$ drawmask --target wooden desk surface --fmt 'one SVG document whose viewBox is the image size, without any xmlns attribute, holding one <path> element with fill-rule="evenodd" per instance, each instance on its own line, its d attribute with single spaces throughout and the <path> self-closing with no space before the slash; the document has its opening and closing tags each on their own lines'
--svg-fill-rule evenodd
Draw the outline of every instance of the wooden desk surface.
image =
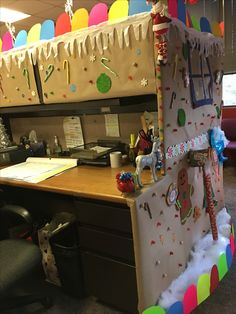
<svg viewBox="0 0 236 314">
<path fill-rule="evenodd" d="M 112 169 L 109 167 L 102 167 L 86 166 L 82 165 L 74 168 L 36 184 L 19 181 L 0 178 L 0 185 L 7 185 L 38 190 L 47 191 L 70 195 L 80 197 L 96 199 L 126 204 L 126 197 L 116 188 L 116 174 L 121 170 L 134 172 L 135 168 L 130 165 L 124 166 L 122 168 Z M 142 181 L 145 187 L 152 183 L 151 173 L 148 169 L 143 171 L 142 176 Z"/>
</svg>

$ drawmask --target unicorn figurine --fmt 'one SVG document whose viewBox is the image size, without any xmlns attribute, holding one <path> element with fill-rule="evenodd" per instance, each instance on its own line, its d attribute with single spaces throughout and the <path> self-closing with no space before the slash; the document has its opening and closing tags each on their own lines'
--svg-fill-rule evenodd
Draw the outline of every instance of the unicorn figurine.
<svg viewBox="0 0 236 314">
<path fill-rule="evenodd" d="M 160 142 L 159 138 L 154 138 L 153 143 L 152 150 L 150 154 L 146 155 L 141 155 L 137 156 L 135 160 L 136 162 L 136 169 L 135 174 L 137 178 L 137 182 L 139 186 L 139 187 L 143 187 L 143 185 L 141 181 L 141 173 L 146 166 L 147 166 L 151 169 L 153 180 L 156 181 L 158 180 L 156 173 L 156 169 L 158 162 L 160 162 L 161 157 L 160 146 Z"/>
</svg>

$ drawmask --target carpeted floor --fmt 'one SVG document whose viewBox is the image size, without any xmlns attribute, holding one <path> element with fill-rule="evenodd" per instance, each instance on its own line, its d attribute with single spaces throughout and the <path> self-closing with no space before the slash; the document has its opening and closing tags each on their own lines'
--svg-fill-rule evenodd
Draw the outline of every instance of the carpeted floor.
<svg viewBox="0 0 236 314">
<path fill-rule="evenodd" d="M 52 296 L 54 305 L 50 309 L 45 310 L 40 306 L 35 304 L 18 310 L 12 310 L 5 313 L 7 314 L 125 314 L 115 309 L 102 304 L 92 297 L 80 300 L 70 297 L 62 293 L 60 289 L 42 282 L 40 287 L 40 291 L 45 291 L 48 295 Z M 230 271 L 220 283 L 219 287 L 216 290 L 206 301 L 193 312 L 195 314 L 236 314 L 236 259 L 235 257 Z M 226 167 L 224 170 L 224 178 L 225 200 L 226 206 L 230 211 L 235 227 L 236 225 L 236 167 Z"/>
</svg>

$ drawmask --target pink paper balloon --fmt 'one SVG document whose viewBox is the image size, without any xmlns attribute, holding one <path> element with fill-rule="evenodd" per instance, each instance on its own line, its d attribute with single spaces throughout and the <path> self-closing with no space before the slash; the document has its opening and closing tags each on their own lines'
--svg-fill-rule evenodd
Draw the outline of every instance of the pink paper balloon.
<svg viewBox="0 0 236 314">
<path fill-rule="evenodd" d="M 92 8 L 90 12 L 88 26 L 97 25 L 108 20 L 108 8 L 106 4 L 102 3 L 98 3 Z"/>
<path fill-rule="evenodd" d="M 177 0 L 168 0 L 168 11 L 171 17 L 176 18 L 178 17 L 178 9 Z"/>
<path fill-rule="evenodd" d="M 234 238 L 233 234 L 231 234 L 230 239 L 230 244 L 231 248 L 232 256 L 234 256 L 235 249 L 235 245 Z"/>
<path fill-rule="evenodd" d="M 10 33 L 11 32 L 6 32 L 2 39 L 2 51 L 7 51 L 13 48 L 13 39 Z"/>
<path fill-rule="evenodd" d="M 184 313 L 185 314 L 189 314 L 196 308 L 198 303 L 197 300 L 197 290 L 195 285 L 191 285 L 186 291 L 184 295 L 183 301 Z"/>
</svg>

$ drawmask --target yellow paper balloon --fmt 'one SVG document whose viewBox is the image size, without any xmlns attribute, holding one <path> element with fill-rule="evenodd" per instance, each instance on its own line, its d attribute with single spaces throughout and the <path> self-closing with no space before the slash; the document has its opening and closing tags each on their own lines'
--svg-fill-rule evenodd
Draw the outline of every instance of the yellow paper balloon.
<svg viewBox="0 0 236 314">
<path fill-rule="evenodd" d="M 203 274 L 199 277 L 197 285 L 197 293 L 198 305 L 204 301 L 210 294 L 210 278 L 209 274 Z"/>
<path fill-rule="evenodd" d="M 88 26 L 88 20 L 89 16 L 88 12 L 85 8 L 84 8 L 77 9 L 72 18 L 72 31 L 79 30 L 77 29 L 87 28 Z"/>
<path fill-rule="evenodd" d="M 2 50 L 2 41 L 0 37 L 0 53 Z"/>
<path fill-rule="evenodd" d="M 212 34 L 213 32 L 214 36 L 218 37 L 222 37 L 221 31 L 219 23 L 218 23 L 215 21 L 214 20 L 211 24 Z"/>
<path fill-rule="evenodd" d="M 39 41 L 40 40 L 41 24 L 39 23 L 31 27 L 31 28 L 28 33 L 27 40 L 27 44 Z"/>
<path fill-rule="evenodd" d="M 116 0 L 112 5 L 110 8 L 108 16 L 108 19 L 109 21 L 117 19 L 128 16 L 129 6 L 128 0 Z"/>
</svg>

